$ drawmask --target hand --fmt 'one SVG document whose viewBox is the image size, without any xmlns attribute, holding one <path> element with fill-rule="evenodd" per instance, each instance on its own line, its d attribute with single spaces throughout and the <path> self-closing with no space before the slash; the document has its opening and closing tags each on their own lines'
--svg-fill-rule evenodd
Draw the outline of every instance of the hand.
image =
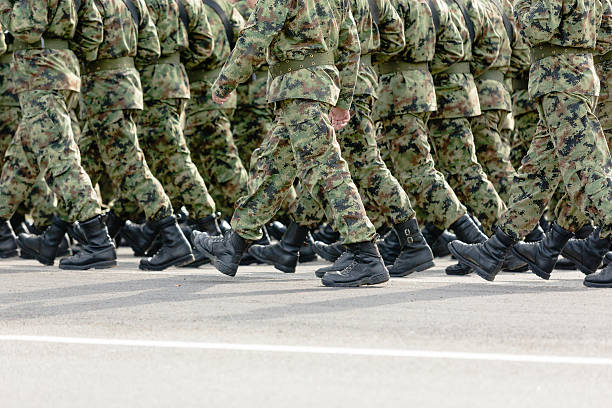
<svg viewBox="0 0 612 408">
<path fill-rule="evenodd" d="M 350 119 L 350 111 L 337 107 L 333 107 L 329 114 L 329 118 L 332 124 L 333 128 L 337 131 L 341 129 L 347 125 Z"/>
<path fill-rule="evenodd" d="M 213 93 L 212 98 L 214 102 L 220 105 L 222 105 L 229 99 L 231 94 L 228 94 L 226 97 L 222 98 Z"/>
</svg>

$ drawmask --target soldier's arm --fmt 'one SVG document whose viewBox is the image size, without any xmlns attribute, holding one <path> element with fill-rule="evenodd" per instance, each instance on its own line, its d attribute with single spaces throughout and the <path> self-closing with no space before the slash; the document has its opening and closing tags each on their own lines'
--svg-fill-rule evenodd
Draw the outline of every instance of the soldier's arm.
<svg viewBox="0 0 612 408">
<path fill-rule="evenodd" d="M 93 0 L 84 0 L 78 14 L 78 22 L 74 38 L 71 42 L 70 46 L 81 61 L 94 61 L 97 57 L 98 49 L 103 40 L 103 22 L 101 14 Z"/>
<path fill-rule="evenodd" d="M 336 107 L 349 110 L 351 105 L 359 67 L 361 48 L 356 24 L 350 7 L 345 8 L 345 14 L 340 27 L 338 49 L 335 56 L 335 64 L 338 69 L 340 74 L 341 88 L 340 94 L 337 102 Z"/>
<path fill-rule="evenodd" d="M 379 7 L 380 18 L 378 27 L 379 29 L 381 44 L 380 51 L 388 55 L 393 55 L 401 52 L 404 48 L 406 43 L 405 40 L 404 25 L 401 18 L 395 9 L 391 4 L 389 0 L 377 0 Z"/>
<path fill-rule="evenodd" d="M 515 18 L 522 34 L 526 37 L 531 45 L 535 45 L 549 41 L 560 24 L 562 16 L 562 10 L 563 0 L 518 0 L 515 6 Z"/>
<path fill-rule="evenodd" d="M 244 18 L 240 13 L 238 9 L 234 6 L 232 6 L 232 11 L 230 16 L 230 20 L 234 35 L 234 39 L 238 38 L 242 29 L 244 28 L 246 23 Z"/>
<path fill-rule="evenodd" d="M 288 11 L 290 0 L 259 0 L 256 5 L 246 25 L 242 31 L 230 56 L 213 86 L 213 94 L 223 100 L 240 84 L 248 80 L 253 71 L 253 67 L 261 64 L 266 61 L 266 52 L 270 44 L 275 37 L 283 28 Z"/>
<path fill-rule="evenodd" d="M 158 59 L 161 55 L 160 44 L 154 20 L 149 12 L 148 6 L 144 5 L 144 1 L 140 0 L 138 3 L 141 10 L 140 14 L 141 18 L 140 26 L 138 29 L 138 42 L 137 47 L 138 51 L 135 59 L 137 67 L 141 67 L 152 63 Z"/>
<path fill-rule="evenodd" d="M 212 55 L 214 48 L 214 39 L 206 11 L 204 7 L 200 7 L 193 11 L 195 11 L 194 15 L 190 16 L 189 39 L 189 49 L 183 51 L 182 57 L 184 64 L 188 67 L 193 67 L 198 65 Z"/>
<path fill-rule="evenodd" d="M 39 0 L 35 1 L 27 0 L 18 0 L 13 3 L 12 10 L 10 16 L 10 22 L 7 29 L 12 33 L 15 38 L 28 43 L 35 43 L 41 40 L 42 35 L 46 30 L 48 26 L 48 0 Z"/>
</svg>

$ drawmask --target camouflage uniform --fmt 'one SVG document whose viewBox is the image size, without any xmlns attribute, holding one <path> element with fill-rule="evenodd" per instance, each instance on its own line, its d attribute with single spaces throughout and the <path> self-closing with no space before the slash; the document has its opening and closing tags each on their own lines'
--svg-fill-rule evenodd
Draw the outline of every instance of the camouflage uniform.
<svg viewBox="0 0 612 408">
<path fill-rule="evenodd" d="M 608 237 L 612 232 L 612 161 L 605 136 L 597 118 L 593 113 L 596 98 L 599 93 L 599 83 L 589 49 L 594 48 L 602 13 L 601 2 L 592 0 L 577 3 L 572 1 L 558 0 L 551 3 L 548 10 L 539 3 L 532 5 L 529 0 L 518 0 L 515 9 L 515 16 L 522 33 L 533 48 L 532 65 L 529 80 L 529 93 L 537 104 L 540 120 L 537 131 L 512 187 L 509 209 L 502 217 L 500 226 L 505 233 L 515 238 L 523 238 L 538 221 L 559 182 L 563 180 L 569 199 L 601 228 L 600 237 Z M 549 48 L 570 47 L 557 55 L 549 55 Z"/>
<path fill-rule="evenodd" d="M 336 49 L 335 66 L 325 62 L 290 71 L 282 71 L 271 79 L 267 101 L 276 104 L 276 119 L 272 131 L 266 136 L 256 160 L 256 178 L 253 183 L 255 190 L 247 196 L 240 199 L 232 220 L 232 228 L 247 241 L 261 238 L 261 226 L 273 216 L 280 206 L 297 174 L 302 184 L 323 209 L 325 203 L 335 226 L 347 244 L 372 241 L 377 233 L 367 217 L 357 189 L 350 176 L 348 166 L 340 154 L 340 148 L 328 117 L 330 105 L 349 110 L 357 75 L 360 49 L 356 26 L 347 2 L 332 3 L 309 0 L 298 0 L 296 4 L 283 0 L 259 0 L 229 59 L 212 90 L 220 99 L 230 94 L 238 83 L 246 81 L 252 73 L 253 68 L 263 61 L 268 49 L 268 61 L 273 69 L 288 63 L 327 54 L 326 61 Z"/>
<path fill-rule="evenodd" d="M 97 60 L 88 64 L 83 81 L 83 99 L 86 117 L 87 129 L 81 142 L 82 147 L 86 141 L 93 139 L 115 189 L 125 199 L 137 202 L 149 221 L 159 220 L 172 214 L 172 206 L 159 181 L 152 175 L 138 141 L 135 119 L 136 112 L 143 109 L 143 96 L 138 72 L 134 65 L 143 66 L 158 58 L 160 53 L 160 47 L 155 27 L 143 0 L 134 1 L 140 16 L 140 20 L 138 25 L 127 7 L 122 0 L 110 0 L 99 4 L 99 8 L 104 24 L 104 41 L 99 48 Z M 93 180 L 97 181 L 103 174 L 89 165 L 87 169 Z M 120 218 L 127 218 L 129 214 L 124 214 L 114 208 Z M 88 153 L 88 162 L 99 160 Z"/>
<path fill-rule="evenodd" d="M 15 89 L 18 95 L 22 113 L 20 124 L 7 150 L 0 183 L 0 218 L 9 219 L 17 207 L 27 196 L 41 173 L 60 200 L 65 210 L 64 218 L 71 222 L 89 220 L 100 214 L 101 210 L 90 179 L 81 166 L 79 151 L 72 132 L 69 112 L 81 87 L 78 56 L 85 62 L 94 59 L 103 34 L 100 14 L 91 0 L 83 0 L 79 11 L 72 0 L 62 2 L 42 0 L 35 2 L 2 0 L 0 4 L 0 17 L 15 39 L 15 48 L 13 66 Z"/>
<path fill-rule="evenodd" d="M 181 19 L 179 4 L 176 0 L 145 0 L 152 19 L 156 27 L 161 46 L 161 59 L 155 64 L 146 66 L 140 70 L 144 99 L 144 111 L 139 115 L 138 128 L 139 141 L 145 154 L 146 160 L 153 173 L 162 183 L 177 209 L 184 205 L 193 219 L 201 219 L 215 213 L 215 204 L 204 182 L 191 158 L 182 130 L 181 117 L 190 94 L 188 76 L 180 60 L 195 64 L 206 59 L 211 55 L 213 46 L 212 35 L 202 0 L 181 0 L 188 26 Z"/>
<path fill-rule="evenodd" d="M 510 162 L 508 145 L 502 138 L 501 131 L 508 114 L 512 110 L 511 97 L 504 83 L 504 78 L 509 68 L 512 50 L 509 37 L 504 26 L 499 0 L 469 0 L 465 2 L 474 27 L 475 36 L 472 49 L 471 71 L 474 76 L 476 85 L 478 90 L 481 114 L 471 119 L 471 123 L 478 160 L 483 167 L 504 202 L 508 200 L 509 189 L 516 171 Z"/>
<path fill-rule="evenodd" d="M 448 40 L 436 42 L 436 52 L 432 65 L 437 104 L 437 111 L 432 113 L 429 123 L 429 134 L 434 150 L 434 157 L 437 168 L 441 170 L 458 197 L 471 213 L 480 220 L 486 233 L 490 234 L 505 206 L 477 160 L 472 130 L 468 118 L 481 115 L 477 89 L 468 64 L 472 57 L 472 47 L 470 35 L 463 15 L 456 2 L 450 1 L 448 5 L 453 27 L 440 25 L 440 36 L 445 36 Z M 459 40 L 453 40 L 457 30 L 461 36 Z M 438 0 L 434 3 L 441 7 L 442 1 Z"/>
<path fill-rule="evenodd" d="M 187 107 L 184 133 L 191 151 L 193 160 L 207 185 L 219 211 L 227 216 L 232 213 L 235 202 L 240 197 L 247 194 L 248 175 L 238 153 L 231 130 L 230 118 L 236 106 L 236 98 L 235 94 L 222 107 L 213 103 L 211 97 L 211 87 L 222 65 L 230 55 L 232 48 L 221 20 L 212 8 L 205 6 L 214 40 L 213 54 L 203 61 L 185 61 L 185 65 L 188 70 L 191 88 L 191 99 Z M 244 24 L 244 20 L 236 9 L 226 0 L 215 0 L 222 7 L 232 26 L 234 39 Z"/>
</svg>

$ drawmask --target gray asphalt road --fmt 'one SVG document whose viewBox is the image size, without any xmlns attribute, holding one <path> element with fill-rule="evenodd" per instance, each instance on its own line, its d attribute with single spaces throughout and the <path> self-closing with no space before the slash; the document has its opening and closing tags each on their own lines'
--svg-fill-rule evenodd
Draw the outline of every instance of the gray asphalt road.
<svg viewBox="0 0 612 408">
<path fill-rule="evenodd" d="M 447 277 L 442 270 L 451 260 L 437 260 L 437 268 L 377 287 L 345 290 L 323 288 L 312 272 L 319 264 L 301 265 L 297 274 L 285 275 L 268 266 L 242 267 L 236 278 L 228 278 L 205 266 L 198 270 L 174 269 L 160 273 L 139 272 L 136 261 L 122 248 L 119 268 L 89 272 L 68 272 L 40 266 L 34 262 L 14 259 L 0 261 L 0 407 L 304 407 L 399 406 L 407 403 L 427 407 L 506 407 L 608 407 L 612 396 L 612 291 L 584 288 L 581 273 L 557 271 L 549 282 L 530 274 L 502 274 L 492 285 L 475 276 Z"/>
</svg>

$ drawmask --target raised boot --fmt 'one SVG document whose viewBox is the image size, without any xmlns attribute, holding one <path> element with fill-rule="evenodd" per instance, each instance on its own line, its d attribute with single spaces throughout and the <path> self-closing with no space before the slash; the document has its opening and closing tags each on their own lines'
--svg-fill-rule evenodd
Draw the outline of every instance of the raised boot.
<svg viewBox="0 0 612 408">
<path fill-rule="evenodd" d="M 53 265 L 58 252 L 58 248 L 64 239 L 70 224 L 62 220 L 58 217 L 54 215 L 51 225 L 41 235 L 37 235 L 24 233 L 20 234 L 18 238 L 18 244 L 21 250 L 21 255 L 27 259 L 35 259 L 44 265 Z"/>
<path fill-rule="evenodd" d="M 595 273 L 590 274 L 586 276 L 583 282 L 585 286 L 589 287 L 608 288 L 612 288 L 612 264 L 608 264 L 605 268 Z"/>
<path fill-rule="evenodd" d="M 260 262 L 273 266 L 277 269 L 285 273 L 294 273 L 299 259 L 299 253 L 308 233 L 308 228 L 301 226 L 293 221 L 288 227 L 285 233 L 279 242 L 275 244 L 266 246 L 260 245 L 254 245 L 250 247 L 248 252 L 256 259 Z"/>
<path fill-rule="evenodd" d="M 147 222 L 143 224 L 138 224 L 127 220 L 121 231 L 121 236 L 134 252 L 134 256 L 140 257 L 145 256 L 147 252 L 151 249 L 159 232 L 160 231 L 153 228 L 153 223 Z"/>
<path fill-rule="evenodd" d="M 321 241 L 315 241 L 312 246 L 315 253 L 320 256 L 324 259 L 330 262 L 334 262 L 347 250 L 341 242 L 337 242 L 332 244 L 327 244 Z"/>
<path fill-rule="evenodd" d="M 379 253 L 377 246 L 372 242 L 361 242 L 363 243 L 350 244 L 346 245 L 348 251 L 352 252 L 354 257 L 352 261 L 347 267 L 340 271 L 329 272 L 324 275 L 322 279 L 323 285 L 331 287 L 357 287 L 365 285 L 372 285 L 387 282 L 390 278 L 388 271 Z"/>
<path fill-rule="evenodd" d="M 584 274 L 588 275 L 596 272 L 609 250 L 609 239 L 603 239 L 599 237 L 599 228 L 585 239 L 573 239 L 568 242 L 560 253 L 566 258 L 573 262 Z"/>
<path fill-rule="evenodd" d="M 80 240 L 81 248 L 79 252 L 73 256 L 61 259 L 59 266 L 60 269 L 77 270 L 85 270 L 93 268 L 98 269 L 110 268 L 117 265 L 115 247 L 111 240 L 105 223 L 103 217 L 99 215 L 87 221 L 78 224 L 78 228 Z"/>
<path fill-rule="evenodd" d="M 593 226 L 590 224 L 586 224 L 576 231 L 573 238 L 569 242 L 573 242 L 573 239 L 582 240 L 587 238 L 594 230 Z M 560 256 L 555 266 L 555 269 L 566 270 L 577 270 L 578 268 L 574 262 L 562 256 Z"/>
<path fill-rule="evenodd" d="M 496 228 L 492 237 L 482 243 L 474 244 L 467 244 L 458 240 L 454 241 L 449 244 L 449 249 L 454 256 L 462 263 L 470 267 L 480 276 L 484 279 L 489 281 L 493 281 L 502 268 L 506 257 L 511 248 L 516 242 L 513 238 L 503 232 L 500 228 Z"/>
<path fill-rule="evenodd" d="M 235 276 L 242 257 L 248 247 L 248 242 L 240 237 L 235 231 L 231 230 L 225 232 L 224 236 L 210 236 L 207 234 L 194 231 L 192 239 L 197 250 L 202 251 L 210 258 L 216 268 L 222 273 L 229 276 Z"/>
<path fill-rule="evenodd" d="M 156 254 L 149 258 L 141 259 L 139 266 L 140 270 L 149 270 L 158 271 L 166 269 L 173 266 L 181 266 L 194 262 L 194 257 L 189 242 L 178 225 L 176 218 L 172 215 L 152 223 L 154 228 L 160 231 L 160 235 L 162 240 L 162 246 Z"/>
<path fill-rule="evenodd" d="M 192 262 L 180 267 L 189 268 L 197 268 L 203 265 L 210 263 L 210 259 L 202 252 L 196 250 L 191 240 L 192 234 L 194 229 L 198 231 L 205 232 L 212 236 L 219 236 L 221 233 L 216 217 L 212 215 L 196 220 L 194 224 L 182 223 L 179 225 L 183 233 L 188 240 L 192 248 L 193 255 L 195 260 Z"/>
<path fill-rule="evenodd" d="M 400 254 L 396 259 L 393 265 L 389 270 L 389 274 L 393 277 L 403 277 L 415 272 L 423 271 L 434 266 L 433 258 L 433 254 L 419 228 L 415 217 L 403 223 L 395 225 L 393 231 L 398 237 L 401 248 Z"/>
<path fill-rule="evenodd" d="M 543 279 L 549 280 L 562 249 L 573 235 L 573 233 L 564 229 L 554 222 L 549 231 L 541 241 L 536 243 L 530 243 L 520 242 L 514 245 L 511 252 L 520 259 L 528 264 L 531 271 Z"/>
<path fill-rule="evenodd" d="M 487 237 L 481 230 L 469 215 L 465 214 L 453 223 L 450 227 L 453 231 L 459 241 L 469 244 L 480 243 L 487 241 Z"/>
<path fill-rule="evenodd" d="M 280 241 L 287 230 L 287 226 L 282 223 L 279 221 L 273 221 L 273 222 L 267 225 L 266 228 L 269 236 L 278 241 Z"/>
<path fill-rule="evenodd" d="M 527 243 L 531 243 L 538 242 L 544 239 L 545 235 L 544 231 L 538 223 L 534 228 L 523 240 Z"/>
<path fill-rule="evenodd" d="M 9 221 L 5 220 L 0 222 L 0 258 L 6 258 L 13 257 L 18 255 L 18 249 L 17 240 Z"/>
</svg>

